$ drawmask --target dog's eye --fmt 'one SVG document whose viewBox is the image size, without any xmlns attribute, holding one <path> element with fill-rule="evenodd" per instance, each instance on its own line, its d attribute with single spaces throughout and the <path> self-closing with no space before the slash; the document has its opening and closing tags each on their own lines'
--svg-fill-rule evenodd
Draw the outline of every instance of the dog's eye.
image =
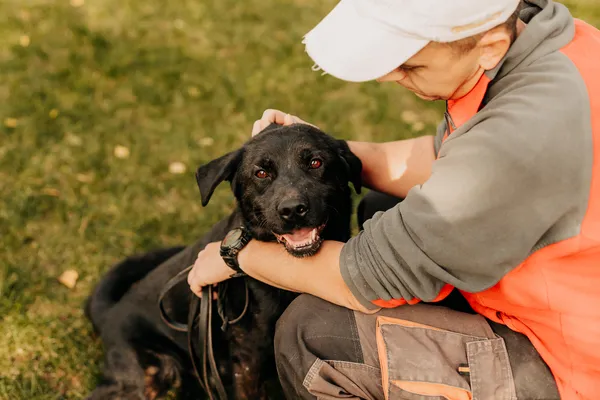
<svg viewBox="0 0 600 400">
<path fill-rule="evenodd" d="M 311 160 L 309 166 L 310 164 L 310 168 L 315 169 L 317 169 L 321 167 L 322 165 L 322 160 L 318 159 L 319 158 L 315 158 Z"/>
<path fill-rule="evenodd" d="M 269 176 L 267 172 L 264 170 L 261 169 L 255 172 L 255 176 L 260 179 L 264 179 L 268 177 Z"/>
</svg>

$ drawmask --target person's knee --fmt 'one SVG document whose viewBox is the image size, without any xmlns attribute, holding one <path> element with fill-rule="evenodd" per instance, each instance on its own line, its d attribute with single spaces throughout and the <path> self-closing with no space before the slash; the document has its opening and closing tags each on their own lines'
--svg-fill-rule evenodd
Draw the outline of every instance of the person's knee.
<svg viewBox="0 0 600 400">
<path fill-rule="evenodd" d="M 362 230 L 365 221 L 372 218 L 377 211 L 385 211 L 393 207 L 401 201 L 401 199 L 384 193 L 373 191 L 369 191 L 358 204 L 357 211 L 357 220 L 359 229 Z"/>
<path fill-rule="evenodd" d="M 317 360 L 332 360 L 363 363 L 363 356 L 354 312 L 313 296 L 304 294 L 293 301 L 277 322 L 275 336 L 275 353 L 276 365 L 282 387 L 288 398 L 314 398 L 302 384 Z"/>
<path fill-rule="evenodd" d="M 282 387 L 288 398 L 311 398 L 302 383 L 311 366 L 317 358 L 306 346 L 310 336 L 309 332 L 314 324 L 314 316 L 313 309 L 321 305 L 317 304 L 324 301 L 309 295 L 299 295 L 288 307 L 279 319 L 276 325 L 274 344 L 276 366 Z"/>
<path fill-rule="evenodd" d="M 286 343 L 291 341 L 291 338 L 296 334 L 296 330 L 298 327 L 299 316 L 301 318 L 302 308 L 295 305 L 297 300 L 304 296 L 300 296 L 290 304 L 278 320 L 276 324 L 274 344 L 276 352 L 290 346 L 285 346 Z"/>
<path fill-rule="evenodd" d="M 297 352 L 299 345 L 303 340 L 306 335 L 306 331 L 310 328 L 314 314 L 313 309 L 323 307 L 317 303 L 325 301 L 313 296 L 304 294 L 297 297 L 287 308 L 277 322 L 276 326 L 274 343 L 276 354 L 281 355 Z"/>
<path fill-rule="evenodd" d="M 314 357 L 324 359 L 336 359 L 342 361 L 361 362 L 362 354 L 355 351 L 359 338 L 357 333 L 355 316 L 353 311 L 310 295 L 301 295 L 291 303 L 278 321 L 275 334 L 275 350 L 277 358 L 301 358 L 305 362 L 314 362 Z"/>
</svg>

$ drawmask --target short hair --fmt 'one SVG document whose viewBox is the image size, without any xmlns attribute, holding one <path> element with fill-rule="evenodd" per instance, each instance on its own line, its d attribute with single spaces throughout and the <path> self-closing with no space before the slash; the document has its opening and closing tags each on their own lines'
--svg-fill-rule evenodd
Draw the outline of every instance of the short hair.
<svg viewBox="0 0 600 400">
<path fill-rule="evenodd" d="M 465 54 L 474 49 L 479 41 L 486 33 L 479 34 L 455 41 L 444 43 L 450 47 L 459 55 Z M 506 21 L 496 27 L 503 27 L 510 35 L 510 44 L 512 45 L 516 39 L 517 35 L 517 25 L 521 9 L 521 3 Z"/>
</svg>

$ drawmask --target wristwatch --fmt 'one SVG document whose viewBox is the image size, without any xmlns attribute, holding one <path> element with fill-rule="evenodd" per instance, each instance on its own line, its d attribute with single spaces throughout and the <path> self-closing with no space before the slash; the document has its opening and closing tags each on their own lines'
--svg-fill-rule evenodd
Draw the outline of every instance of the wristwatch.
<svg viewBox="0 0 600 400">
<path fill-rule="evenodd" d="M 236 271 L 236 273 L 230 277 L 237 277 L 246 275 L 240 268 L 237 257 L 239 252 L 246 246 L 251 239 L 251 233 L 246 229 L 242 227 L 238 227 L 228 232 L 222 242 L 220 248 L 220 254 L 227 266 Z"/>
</svg>

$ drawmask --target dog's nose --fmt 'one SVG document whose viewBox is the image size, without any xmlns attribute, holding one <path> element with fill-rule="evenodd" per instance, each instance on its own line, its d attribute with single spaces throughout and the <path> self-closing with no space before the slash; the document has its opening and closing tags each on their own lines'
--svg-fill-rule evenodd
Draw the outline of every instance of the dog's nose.
<svg viewBox="0 0 600 400">
<path fill-rule="evenodd" d="M 289 221 L 306 216 L 309 209 L 307 204 L 303 200 L 296 198 L 293 198 L 284 200 L 279 204 L 278 208 L 278 212 L 281 218 L 287 221 Z"/>
</svg>

